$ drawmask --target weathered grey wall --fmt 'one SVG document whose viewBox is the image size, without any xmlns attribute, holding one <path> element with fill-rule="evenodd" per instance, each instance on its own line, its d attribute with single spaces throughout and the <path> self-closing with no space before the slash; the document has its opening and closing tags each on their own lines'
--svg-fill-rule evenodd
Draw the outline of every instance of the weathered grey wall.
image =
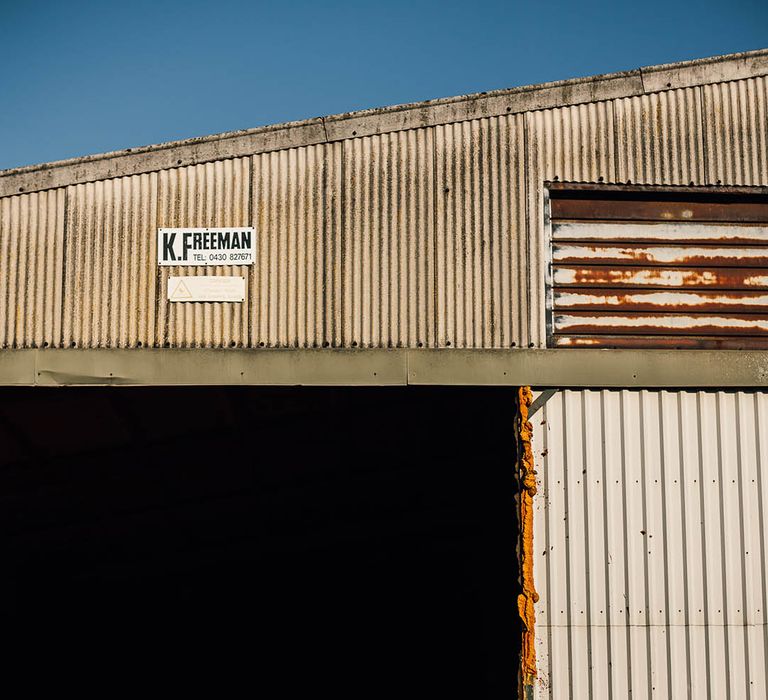
<svg viewBox="0 0 768 700">
<path fill-rule="evenodd" d="M 541 347 L 545 344 L 543 182 L 548 179 L 665 184 L 768 184 L 768 52 L 544 86 L 339 117 L 224 136 L 0 174 L 0 238 L 0 344 L 5 347 L 423 347 L 486 348 Z M 156 265 L 155 234 L 160 226 L 236 226 L 254 225 L 258 235 L 257 263 L 250 268 L 219 268 L 215 274 L 243 274 L 247 279 L 247 300 L 241 304 L 168 304 L 165 293 L 168 271 Z"/>
</svg>

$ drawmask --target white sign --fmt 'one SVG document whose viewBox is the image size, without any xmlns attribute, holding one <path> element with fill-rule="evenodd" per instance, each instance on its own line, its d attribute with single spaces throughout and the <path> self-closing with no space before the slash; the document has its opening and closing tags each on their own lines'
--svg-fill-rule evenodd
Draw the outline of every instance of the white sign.
<svg viewBox="0 0 768 700">
<path fill-rule="evenodd" d="M 243 302 L 245 298 L 245 277 L 205 276 L 173 276 L 168 279 L 167 288 L 169 302 Z"/>
<path fill-rule="evenodd" d="M 255 258 L 255 231 L 251 226 L 242 228 L 158 228 L 157 250 L 159 266 L 202 265 L 252 265 Z"/>
</svg>

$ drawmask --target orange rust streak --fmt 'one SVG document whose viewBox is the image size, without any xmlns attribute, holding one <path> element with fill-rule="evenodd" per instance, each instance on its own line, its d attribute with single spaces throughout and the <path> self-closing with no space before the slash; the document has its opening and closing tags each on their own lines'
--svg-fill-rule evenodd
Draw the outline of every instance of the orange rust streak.
<svg viewBox="0 0 768 700">
<path fill-rule="evenodd" d="M 519 444 L 521 449 L 519 467 L 522 486 L 520 500 L 521 546 L 520 564 L 522 591 L 518 597 L 518 611 L 523 624 L 523 633 L 521 655 L 521 668 L 523 685 L 531 685 L 537 676 L 535 646 L 535 603 L 540 599 L 535 589 L 533 571 L 533 498 L 537 491 L 532 446 L 532 427 L 528 419 L 529 408 L 533 399 L 530 387 L 526 386 L 519 389 Z"/>
</svg>

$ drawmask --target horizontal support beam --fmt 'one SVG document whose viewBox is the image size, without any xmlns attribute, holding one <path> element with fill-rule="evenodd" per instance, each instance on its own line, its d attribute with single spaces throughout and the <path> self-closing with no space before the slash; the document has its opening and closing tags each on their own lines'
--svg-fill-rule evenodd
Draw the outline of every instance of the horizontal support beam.
<svg viewBox="0 0 768 700">
<path fill-rule="evenodd" d="M 621 387 L 654 388 L 667 387 L 716 388 L 768 386 L 768 351 L 731 351 L 614 349 L 458 350 L 450 351 L 441 350 L 425 353 L 412 353 L 409 357 L 409 384 L 526 385 L 544 388 L 583 387 Z"/>
<path fill-rule="evenodd" d="M 347 385 L 351 386 L 422 385 L 496 385 L 549 387 L 704 388 L 768 387 L 768 351 L 544 349 L 488 350 L 434 349 L 315 349 L 85 349 L 11 349 L 0 351 L 0 386 L 235 385 Z"/>
</svg>

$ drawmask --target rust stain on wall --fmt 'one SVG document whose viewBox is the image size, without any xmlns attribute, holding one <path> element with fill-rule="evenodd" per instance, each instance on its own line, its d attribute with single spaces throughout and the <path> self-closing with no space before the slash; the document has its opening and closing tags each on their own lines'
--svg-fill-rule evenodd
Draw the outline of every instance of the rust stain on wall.
<svg viewBox="0 0 768 700">
<path fill-rule="evenodd" d="M 535 604 L 539 599 L 534 583 L 533 568 L 533 498 L 537 491 L 532 446 L 532 426 L 528 419 L 529 410 L 533 397 L 529 386 L 519 388 L 519 423 L 518 427 L 519 461 L 519 475 L 521 480 L 520 505 L 520 564 L 522 592 L 518 595 L 518 611 L 523 624 L 523 633 L 521 651 L 521 673 L 523 686 L 531 686 L 537 675 L 535 645 Z"/>
<path fill-rule="evenodd" d="M 548 344 L 552 347 L 681 347 L 742 349 L 768 346 L 768 192 L 763 188 L 686 187 L 682 188 L 588 185 L 555 183 L 551 187 L 552 246 L 548 320 Z"/>
</svg>

